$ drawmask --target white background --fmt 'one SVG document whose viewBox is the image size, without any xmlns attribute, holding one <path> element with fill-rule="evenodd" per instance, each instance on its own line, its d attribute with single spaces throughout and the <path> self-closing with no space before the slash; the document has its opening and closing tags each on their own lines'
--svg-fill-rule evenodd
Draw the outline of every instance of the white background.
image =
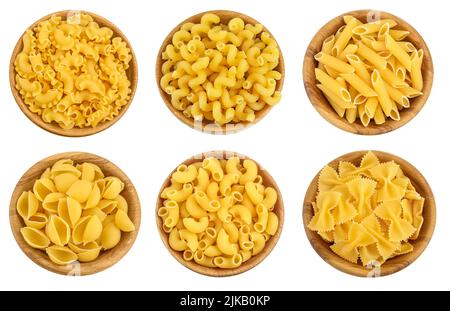
<svg viewBox="0 0 450 311">
<path fill-rule="evenodd" d="M 9 290 L 301 290 L 365 290 L 450 289 L 448 268 L 450 224 L 448 165 L 450 155 L 447 144 L 449 106 L 448 97 L 450 63 L 448 34 L 439 22 L 448 19 L 445 1 L 429 1 L 427 5 L 418 0 L 403 1 L 331 0 L 314 1 L 264 0 L 172 0 L 168 1 L 106 0 L 14 0 L 3 4 L 0 22 L 0 119 L 1 166 L 0 175 L 0 237 L 2 253 L 0 257 L 0 289 Z M 375 279 L 356 278 L 336 270 L 323 261 L 311 247 L 304 233 L 301 210 L 305 191 L 315 174 L 329 161 L 345 153 L 363 149 L 383 150 L 401 156 L 416 166 L 428 180 L 436 196 L 438 216 L 434 237 L 423 255 L 408 268 L 391 276 Z M 434 88 L 427 104 L 415 119 L 399 130 L 377 137 L 363 137 L 344 132 L 327 123 L 313 108 L 304 91 L 301 72 L 305 50 L 316 31 L 331 19 L 342 13 L 358 9 L 377 9 L 392 13 L 406 20 L 421 33 L 431 50 L 435 67 Z M 139 64 L 139 82 L 136 96 L 126 115 L 109 130 L 91 137 L 76 139 L 58 137 L 41 130 L 26 118 L 15 103 L 9 87 L 8 66 L 14 45 L 25 29 L 39 18 L 52 12 L 65 9 L 86 10 L 102 15 L 120 27 L 132 44 Z M 124 170 L 134 183 L 140 195 L 142 206 L 142 225 L 136 242 L 126 257 L 110 269 L 92 276 L 75 278 L 57 275 L 40 268 L 23 254 L 12 236 L 8 213 L 9 201 L 16 182 L 29 167 L 42 158 L 65 151 L 87 151 L 106 157 Z M 227 149 L 245 154 L 260 162 L 275 178 L 283 194 L 286 214 L 285 225 L 280 241 L 270 256 L 254 269 L 238 276 L 219 279 L 202 276 L 183 267 L 167 252 L 158 234 L 154 217 L 155 203 L 161 184 L 171 170 L 188 157 L 202 152 L 217 149 Z M 172 115 L 161 100 L 155 81 L 155 63 L 160 44 L 175 25 L 191 15 L 210 9 L 229 9 L 248 14 L 263 23 L 275 36 L 285 54 L 286 76 L 282 102 L 259 124 L 238 134 L 223 136 L 204 134 L 188 128 Z"/>
</svg>

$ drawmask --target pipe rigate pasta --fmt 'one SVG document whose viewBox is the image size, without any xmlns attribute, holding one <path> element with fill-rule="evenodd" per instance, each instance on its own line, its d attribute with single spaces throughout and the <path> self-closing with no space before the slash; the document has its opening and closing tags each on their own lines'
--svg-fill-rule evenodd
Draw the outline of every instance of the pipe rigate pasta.
<svg viewBox="0 0 450 311">
<path fill-rule="evenodd" d="M 161 192 L 162 205 L 158 209 L 158 216 L 161 220 L 162 230 L 167 234 L 168 244 L 173 251 L 180 252 L 185 261 L 192 261 L 201 266 L 210 268 L 229 269 L 237 268 L 252 257 L 257 255 L 263 251 L 268 240 L 275 236 L 279 229 L 279 217 L 273 210 L 278 201 L 278 193 L 276 189 L 265 185 L 265 179 L 259 175 L 259 168 L 255 162 L 248 159 L 242 160 L 238 157 L 231 157 L 226 160 L 220 160 L 215 157 L 207 157 L 202 161 L 195 161 L 189 165 L 180 165 L 171 176 L 171 182 Z M 187 184 L 191 190 L 182 197 L 174 197 L 171 192 L 181 192 Z"/>
<path fill-rule="evenodd" d="M 95 260 L 104 251 L 114 248 L 120 241 L 122 236 L 121 232 L 131 232 L 137 229 L 128 215 L 128 202 L 121 194 L 124 189 L 124 184 L 119 178 L 112 176 L 106 176 L 98 166 L 90 163 L 75 164 L 71 159 L 58 161 L 45 171 L 35 183 L 32 191 L 25 191 L 18 199 L 16 203 L 17 212 L 26 224 L 20 231 L 25 242 L 32 247 L 46 252 L 50 260 L 59 265 L 65 265 L 77 260 L 81 262 L 89 262 Z"/>
<path fill-rule="evenodd" d="M 421 96 L 424 86 L 422 75 L 422 66 L 424 54 L 423 49 L 417 50 L 413 43 L 408 41 L 409 32 L 397 29 L 397 22 L 391 19 L 386 19 L 365 23 L 352 16 L 343 16 L 345 25 L 335 34 L 328 37 L 323 41 L 322 48 L 313 58 L 318 62 L 315 71 L 316 80 L 320 83 L 316 85 L 326 98 L 339 117 L 344 118 L 350 123 L 355 123 L 358 119 L 365 128 L 373 122 L 377 125 L 385 123 L 387 118 L 397 121 L 400 121 L 400 110 L 410 108 L 410 99 Z"/>
<path fill-rule="evenodd" d="M 425 200 L 415 189 L 411 181 L 403 172 L 400 166 L 393 161 L 381 163 L 373 152 L 368 152 L 362 159 L 359 166 L 349 162 L 340 161 L 337 171 L 329 166 L 325 167 L 319 175 L 317 196 L 313 206 L 314 213 L 308 225 L 309 230 L 317 232 L 323 240 L 329 243 L 331 250 L 344 259 L 353 263 L 360 263 L 366 267 L 374 263 L 382 264 L 392 258 L 413 251 L 413 246 L 410 242 L 418 238 L 424 220 L 422 216 Z"/>
<path fill-rule="evenodd" d="M 231 124 L 249 123 L 254 122 L 258 112 L 269 106 L 273 106 L 279 103 L 281 99 L 281 93 L 276 86 L 282 78 L 282 73 L 278 71 L 281 57 L 277 43 L 264 28 L 261 24 L 245 23 L 240 17 L 236 17 L 226 22 L 214 13 L 206 13 L 202 15 L 199 23 L 185 23 L 173 35 L 171 40 L 162 52 L 161 78 L 159 82 L 161 90 L 170 97 L 170 103 L 173 108 L 183 113 L 186 118 L 208 124 L 214 123 L 220 126 Z"/>
<path fill-rule="evenodd" d="M 53 14 L 49 19 L 41 21 L 33 28 L 26 31 L 22 38 L 23 46 L 14 60 L 15 76 L 15 86 L 24 103 L 32 113 L 39 115 L 45 123 L 55 123 L 63 129 L 82 128 L 90 127 L 94 128 L 103 123 L 113 120 L 129 102 L 131 91 L 131 84 L 126 72 L 132 59 L 131 51 L 124 39 L 115 35 L 113 30 L 107 27 L 101 27 L 89 14 L 75 14 L 78 18 L 63 17 Z"/>
</svg>

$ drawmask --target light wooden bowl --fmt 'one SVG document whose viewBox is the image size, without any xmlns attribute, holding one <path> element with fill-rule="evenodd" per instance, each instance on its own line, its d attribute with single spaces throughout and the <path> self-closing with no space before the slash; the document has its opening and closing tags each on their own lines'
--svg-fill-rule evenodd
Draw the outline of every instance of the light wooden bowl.
<svg viewBox="0 0 450 311">
<path fill-rule="evenodd" d="M 69 137 L 80 137 L 89 136 L 104 131 L 116 123 L 127 111 L 134 97 L 136 91 L 138 79 L 138 68 L 135 54 L 129 41 L 119 28 L 106 19 L 96 14 L 85 11 L 71 11 L 67 10 L 50 14 L 40 19 L 30 26 L 28 29 L 33 29 L 41 22 L 49 19 L 52 15 L 56 15 L 65 18 L 72 12 L 78 12 L 90 15 L 101 27 L 106 26 L 113 30 L 115 36 L 117 36 L 121 38 L 126 42 L 132 56 L 132 59 L 129 67 L 126 72 L 128 78 L 131 84 L 130 88 L 131 90 L 130 98 L 125 106 L 123 106 L 118 116 L 112 120 L 99 124 L 97 127 L 75 128 L 68 130 L 63 129 L 57 124 L 53 122 L 51 124 L 44 122 L 40 116 L 30 111 L 27 105 L 25 104 L 21 95 L 15 87 L 16 83 L 15 80 L 16 72 L 14 64 L 16 58 L 23 48 L 22 36 L 18 41 L 11 56 L 9 72 L 10 86 L 14 97 L 18 105 L 24 114 L 34 123 L 43 129 L 54 134 Z"/>
<path fill-rule="evenodd" d="M 194 122 L 193 118 L 188 118 L 180 111 L 174 108 L 171 103 L 171 97 L 161 89 L 160 82 L 162 77 L 162 73 L 161 69 L 163 64 L 162 55 L 166 48 L 171 42 L 173 36 L 180 28 L 184 24 L 189 22 L 198 23 L 200 22 L 202 16 L 207 13 L 213 13 L 220 17 L 222 23 L 226 23 L 236 17 L 240 17 L 245 23 L 258 24 L 260 23 L 253 18 L 238 12 L 223 10 L 214 10 L 197 14 L 188 18 L 176 26 L 168 35 L 162 44 L 157 57 L 156 66 L 156 82 L 161 96 L 169 110 L 181 121 L 190 127 L 206 133 L 215 134 L 226 134 L 235 133 L 257 123 L 267 115 L 272 108 L 271 106 L 267 105 L 260 111 L 254 113 L 256 116 L 254 121 L 249 123 L 248 122 L 232 123 L 225 125 L 220 126 L 210 121 Z M 274 69 L 278 71 L 282 74 L 282 78 L 277 82 L 276 91 L 281 91 L 283 87 L 285 71 L 284 60 L 280 47 L 279 46 L 280 56 L 280 64 Z M 264 28 L 264 31 L 268 32 L 275 41 L 275 38 L 268 29 Z"/>
<path fill-rule="evenodd" d="M 418 32 L 413 27 L 403 20 L 396 16 L 385 12 L 379 12 L 382 19 L 394 19 L 398 24 L 399 29 L 410 31 L 410 35 L 405 40 L 410 41 L 417 49 L 423 49 L 424 53 L 422 71 L 424 84 L 423 95 L 410 100 L 411 107 L 400 111 L 401 120 L 397 121 L 389 119 L 383 125 L 376 125 L 372 120 L 368 127 L 364 127 L 359 120 L 352 124 L 348 123 L 345 118 L 340 118 L 333 109 L 325 97 L 315 84 L 317 84 L 314 71 L 317 66 L 314 55 L 320 52 L 323 41 L 329 36 L 335 34 L 340 27 L 344 25 L 343 16 L 347 15 L 351 15 L 362 21 L 366 20 L 369 13 L 379 11 L 361 10 L 359 11 L 354 11 L 343 14 L 333 19 L 320 29 L 314 37 L 307 49 L 304 60 L 303 71 L 304 84 L 308 97 L 315 108 L 328 122 L 341 129 L 352 133 L 364 135 L 374 135 L 386 133 L 392 131 L 401 127 L 413 119 L 424 106 L 430 94 L 432 87 L 434 71 L 433 70 L 433 64 L 430 52 L 425 42 Z"/>
<path fill-rule="evenodd" d="M 423 211 L 424 222 L 417 240 L 413 241 L 409 241 L 414 247 L 413 252 L 395 257 L 386 261 L 380 268 L 380 276 L 386 276 L 397 272 L 403 269 L 412 263 L 420 256 L 427 246 L 432 237 L 436 221 L 436 209 L 435 200 L 431 189 L 426 180 L 421 174 L 413 165 L 401 158 L 388 153 L 377 151 L 373 151 L 376 156 L 383 162 L 390 161 L 394 161 L 399 164 L 407 177 L 409 177 L 417 192 L 425 198 L 425 205 Z M 360 265 L 349 262 L 334 253 L 330 248 L 330 244 L 325 241 L 315 232 L 308 229 L 307 226 L 314 214 L 312 203 L 315 202 L 317 193 L 319 172 L 310 184 L 305 196 L 303 208 L 303 221 L 306 234 L 312 246 L 322 259 L 337 269 L 349 274 L 361 277 L 367 277 L 371 270 L 367 269 Z M 359 151 L 344 155 L 332 161 L 328 165 L 336 169 L 340 161 L 346 161 L 358 165 L 367 151 Z"/>
<path fill-rule="evenodd" d="M 168 239 L 169 235 L 162 229 L 163 225 L 162 219 L 158 215 L 158 211 L 161 206 L 163 206 L 163 200 L 161 196 L 162 191 L 171 184 L 170 180 L 172 175 L 176 170 L 176 168 L 171 173 L 164 182 L 158 195 L 155 213 L 158 230 L 162 240 L 167 249 L 176 260 L 183 265 L 193 271 L 207 276 L 220 277 L 233 276 L 247 271 L 253 268 L 263 261 L 271 252 L 279 240 L 283 228 L 284 220 L 284 206 L 281 192 L 272 176 L 260 165 L 257 163 L 259 170 L 259 175 L 263 176 L 265 186 L 273 187 L 278 192 L 278 200 L 273 211 L 279 217 L 279 226 L 275 235 L 269 239 L 263 251 L 242 264 L 240 267 L 231 269 L 211 268 L 202 266 L 193 261 L 185 261 L 183 258 L 183 253 L 173 250 L 168 243 Z M 215 157 L 221 159 L 227 159 L 236 156 L 242 160 L 249 159 L 248 157 L 233 152 L 225 151 L 213 151 L 194 156 L 180 164 L 189 165 L 201 161 L 209 157 Z"/>
<path fill-rule="evenodd" d="M 112 266 L 125 256 L 132 246 L 138 234 L 141 218 L 140 202 L 136 191 L 131 181 L 123 171 L 108 160 L 93 154 L 77 152 L 70 152 L 55 155 L 40 161 L 29 169 L 23 176 L 18 183 L 13 193 L 9 211 L 11 228 L 14 236 L 19 246 L 26 255 L 33 261 L 40 266 L 50 271 L 64 275 L 90 275 L 104 270 Z M 91 262 L 71 264 L 66 266 L 57 265 L 51 261 L 45 252 L 31 247 L 26 243 L 19 230 L 25 226 L 22 219 L 16 209 L 16 204 L 21 194 L 32 189 L 34 183 L 48 167 L 50 167 L 56 162 L 63 159 L 70 159 L 77 163 L 89 162 L 95 164 L 100 167 L 106 176 L 114 176 L 119 178 L 124 182 L 125 186 L 124 191 L 120 194 L 127 200 L 129 207 L 128 215 L 137 229 L 133 232 L 129 233 L 122 232 L 122 236 L 118 245 L 113 249 L 106 251 L 102 251 L 97 259 Z"/>
</svg>

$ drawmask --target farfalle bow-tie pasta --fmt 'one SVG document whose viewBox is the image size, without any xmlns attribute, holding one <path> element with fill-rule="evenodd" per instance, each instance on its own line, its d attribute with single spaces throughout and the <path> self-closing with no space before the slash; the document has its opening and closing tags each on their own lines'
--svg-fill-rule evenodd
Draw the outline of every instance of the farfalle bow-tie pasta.
<svg viewBox="0 0 450 311">
<path fill-rule="evenodd" d="M 369 152 L 363 158 L 359 167 L 347 162 L 340 162 L 338 172 L 330 166 L 325 167 L 320 174 L 317 197 L 314 207 L 314 215 L 308 225 L 309 229 L 317 232 L 326 241 L 333 244 L 329 247 L 339 256 L 351 262 L 356 263 L 360 260 L 363 266 L 367 266 L 376 262 L 381 264 L 393 257 L 411 252 L 414 246 L 409 242 L 418 238 L 423 221 L 422 214 L 425 200 L 414 188 L 409 178 L 403 174 L 401 167 L 393 161 L 381 163 L 373 152 Z"/>
<path fill-rule="evenodd" d="M 179 166 L 172 176 L 171 185 L 163 190 L 161 197 L 165 202 L 157 212 L 163 223 L 163 230 L 169 234 L 168 239 L 169 244 L 172 249 L 183 254 L 183 258 L 187 261 L 193 261 L 202 266 L 213 268 L 231 269 L 239 267 L 246 261 L 262 252 L 265 247 L 266 241 L 277 233 L 279 220 L 277 215 L 274 211 L 278 198 L 278 193 L 274 188 L 264 186 L 264 180 L 258 173 L 257 164 L 251 160 L 240 160 L 237 156 L 226 160 L 222 160 L 212 157 L 188 166 L 184 165 Z"/>
<path fill-rule="evenodd" d="M 40 116 L 44 122 L 49 123 L 55 122 L 63 129 L 94 127 L 114 119 L 128 102 L 130 98 L 130 82 L 127 76 L 126 71 L 132 58 L 130 49 L 122 38 L 115 36 L 113 30 L 107 27 L 100 27 L 89 14 L 80 14 L 67 19 L 54 15 L 49 19 L 41 22 L 35 27 L 26 31 L 23 37 L 23 48 L 15 60 L 16 80 L 16 87 L 30 111 Z"/>
<path fill-rule="evenodd" d="M 102 250 L 108 250 L 113 248 L 120 242 L 122 233 L 135 231 L 135 227 L 128 215 L 128 204 L 125 198 L 120 195 L 124 188 L 123 182 L 115 177 L 105 177 L 101 169 L 95 165 L 87 162 L 76 166 L 72 160 L 61 160 L 45 171 L 40 178 L 34 184 L 33 190 L 24 192 L 20 197 L 17 203 L 17 211 L 26 225 L 20 231 L 27 244 L 34 248 L 45 251 L 51 260 L 58 265 L 66 265 L 75 261 L 88 262 L 95 260 L 100 254 Z"/>
<path fill-rule="evenodd" d="M 368 126 L 372 120 L 377 124 L 383 124 L 387 118 L 397 121 L 401 119 L 399 111 L 410 107 L 410 99 L 422 95 L 423 84 L 422 75 L 423 50 L 417 50 L 415 46 L 407 40 L 409 32 L 396 28 L 397 22 L 390 19 L 386 19 L 364 24 L 353 16 L 344 16 L 345 25 L 339 29 L 337 33 L 325 39 L 322 46 L 322 50 L 314 57 L 319 64 L 315 71 L 316 79 L 320 82 L 317 86 L 322 92 L 338 115 L 353 124 L 358 118 L 363 126 Z"/>
<path fill-rule="evenodd" d="M 277 90 L 277 81 L 283 77 L 277 69 L 280 62 L 280 53 L 276 41 L 266 32 L 261 24 L 247 24 L 240 18 L 233 18 L 226 24 L 222 23 L 220 17 L 214 14 L 208 13 L 202 16 L 200 23 L 186 23 L 172 36 L 172 41 L 166 48 L 162 55 L 163 63 L 161 70 L 163 75 L 160 82 L 160 86 L 164 92 L 170 95 L 172 106 L 183 113 L 186 117 L 199 121 L 205 121 L 222 125 L 231 123 L 252 122 L 256 119 L 254 114 L 268 106 L 273 106 L 281 100 L 281 93 Z"/>
</svg>

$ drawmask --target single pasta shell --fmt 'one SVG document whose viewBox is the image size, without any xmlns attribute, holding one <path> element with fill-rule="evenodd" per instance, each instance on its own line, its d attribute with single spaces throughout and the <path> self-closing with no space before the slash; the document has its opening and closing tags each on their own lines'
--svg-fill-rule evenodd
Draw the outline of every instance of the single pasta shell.
<svg viewBox="0 0 450 311">
<path fill-rule="evenodd" d="M 58 212 L 58 207 L 60 198 L 61 199 L 63 199 L 67 196 L 62 193 L 55 192 L 55 193 L 48 194 L 42 204 L 44 210 L 52 214 L 57 214 Z"/>
<path fill-rule="evenodd" d="M 46 248 L 46 252 L 52 262 L 59 265 L 67 265 L 77 260 L 78 256 L 71 250 L 67 247 L 60 246 L 56 245 Z"/>
<path fill-rule="evenodd" d="M 54 178 L 59 175 L 62 174 L 69 173 L 75 175 L 78 179 L 81 175 L 81 172 L 75 167 L 71 164 L 67 163 L 56 163 L 51 170 L 51 176 Z"/>
<path fill-rule="evenodd" d="M 69 189 L 66 193 L 68 196 L 76 200 L 80 203 L 85 203 L 88 199 L 90 194 L 91 194 L 93 187 L 93 183 L 88 181 L 81 180 L 77 180 Z"/>
<path fill-rule="evenodd" d="M 62 218 L 56 215 L 51 215 L 45 229 L 45 232 L 51 242 L 59 246 L 64 246 L 69 242 L 70 238 L 70 228 L 66 221 Z"/>
<path fill-rule="evenodd" d="M 97 184 L 95 183 L 93 186 L 92 190 L 87 200 L 85 207 L 85 209 L 93 208 L 97 206 L 99 203 L 101 199 L 101 193 L 99 188 Z"/>
<path fill-rule="evenodd" d="M 120 229 L 116 226 L 114 222 L 110 222 L 109 225 L 108 223 L 102 233 L 101 242 L 101 246 L 106 250 L 114 248 L 120 241 L 121 239 L 121 233 Z"/>
<path fill-rule="evenodd" d="M 118 228 L 122 231 L 127 232 L 131 232 L 135 230 L 135 227 L 133 223 L 125 212 L 121 210 L 118 210 L 115 216 L 115 223 Z"/>
<path fill-rule="evenodd" d="M 98 218 L 99 216 L 100 221 L 103 223 L 107 216 L 107 214 L 105 213 L 97 207 L 93 208 L 86 209 L 84 210 L 82 216 L 89 216 L 96 215 Z"/>
<path fill-rule="evenodd" d="M 126 213 L 128 213 L 128 203 L 126 199 L 122 196 L 120 195 L 116 198 L 117 204 L 117 208 L 125 212 Z"/>
<path fill-rule="evenodd" d="M 103 194 L 103 198 L 107 199 L 112 200 L 116 199 L 123 190 L 124 188 L 124 184 L 119 178 L 115 177 L 107 177 L 109 178 L 105 178 L 106 184 L 106 186 Z"/>
<path fill-rule="evenodd" d="M 25 227 L 20 229 L 20 231 L 23 237 L 27 244 L 34 248 L 39 249 L 43 249 L 47 248 L 50 244 L 50 241 L 46 235 L 41 231 L 37 229 L 30 227 Z"/>
<path fill-rule="evenodd" d="M 72 233 L 72 242 L 77 245 L 83 243 L 83 237 L 87 224 L 92 216 L 87 216 L 80 218 L 76 225 L 75 225 L 73 230 Z"/>
<path fill-rule="evenodd" d="M 91 242 L 84 245 L 82 245 L 78 246 L 72 243 L 69 243 L 69 248 L 73 251 L 78 255 L 78 260 L 81 262 L 89 262 L 94 260 L 99 256 L 101 249 L 101 247 L 95 242 Z"/>
<path fill-rule="evenodd" d="M 26 226 L 31 227 L 38 230 L 43 229 L 46 225 L 48 221 L 48 216 L 43 213 L 37 213 L 31 217 L 27 220 L 25 218 L 24 223 L 25 221 Z"/>
<path fill-rule="evenodd" d="M 91 163 L 84 163 L 82 164 L 77 166 L 77 168 L 81 173 L 81 179 L 84 180 L 92 182 L 96 181 L 100 179 L 104 178 L 104 175 L 100 168 L 96 165 Z"/>
<path fill-rule="evenodd" d="M 76 175 L 72 173 L 62 173 L 54 177 L 55 186 L 58 192 L 65 193 L 70 189 L 70 188 L 78 179 L 77 175 Z"/>
<path fill-rule="evenodd" d="M 103 227 L 105 228 L 108 224 L 112 222 L 113 223 L 115 223 L 115 214 L 110 214 L 112 215 L 107 215 L 107 217 L 103 220 L 102 224 L 103 222 Z"/>
<path fill-rule="evenodd" d="M 36 181 L 33 187 L 33 191 L 39 201 L 43 202 L 45 200 L 46 196 L 52 193 L 56 192 L 56 188 L 52 180 L 48 178 L 43 178 Z"/>
<path fill-rule="evenodd" d="M 98 217 L 94 215 L 95 216 L 87 216 L 90 217 L 90 218 L 86 225 L 83 235 L 83 243 L 85 244 L 96 240 L 101 236 L 103 229 L 103 227 L 102 223 Z"/>
<path fill-rule="evenodd" d="M 30 191 L 22 193 L 17 202 L 16 208 L 18 213 L 24 220 L 28 220 L 29 219 L 34 215 L 36 214 L 39 208 L 39 201 L 34 194 Z"/>
<path fill-rule="evenodd" d="M 108 215 L 113 213 L 116 210 L 117 206 L 117 201 L 111 200 L 101 200 L 98 205 L 98 208 Z"/>
<path fill-rule="evenodd" d="M 58 207 L 58 213 L 60 217 L 62 217 L 69 225 L 72 229 L 81 217 L 82 212 L 82 208 L 80 204 L 75 200 L 69 197 L 65 198 L 67 199 L 60 199 Z"/>
</svg>

